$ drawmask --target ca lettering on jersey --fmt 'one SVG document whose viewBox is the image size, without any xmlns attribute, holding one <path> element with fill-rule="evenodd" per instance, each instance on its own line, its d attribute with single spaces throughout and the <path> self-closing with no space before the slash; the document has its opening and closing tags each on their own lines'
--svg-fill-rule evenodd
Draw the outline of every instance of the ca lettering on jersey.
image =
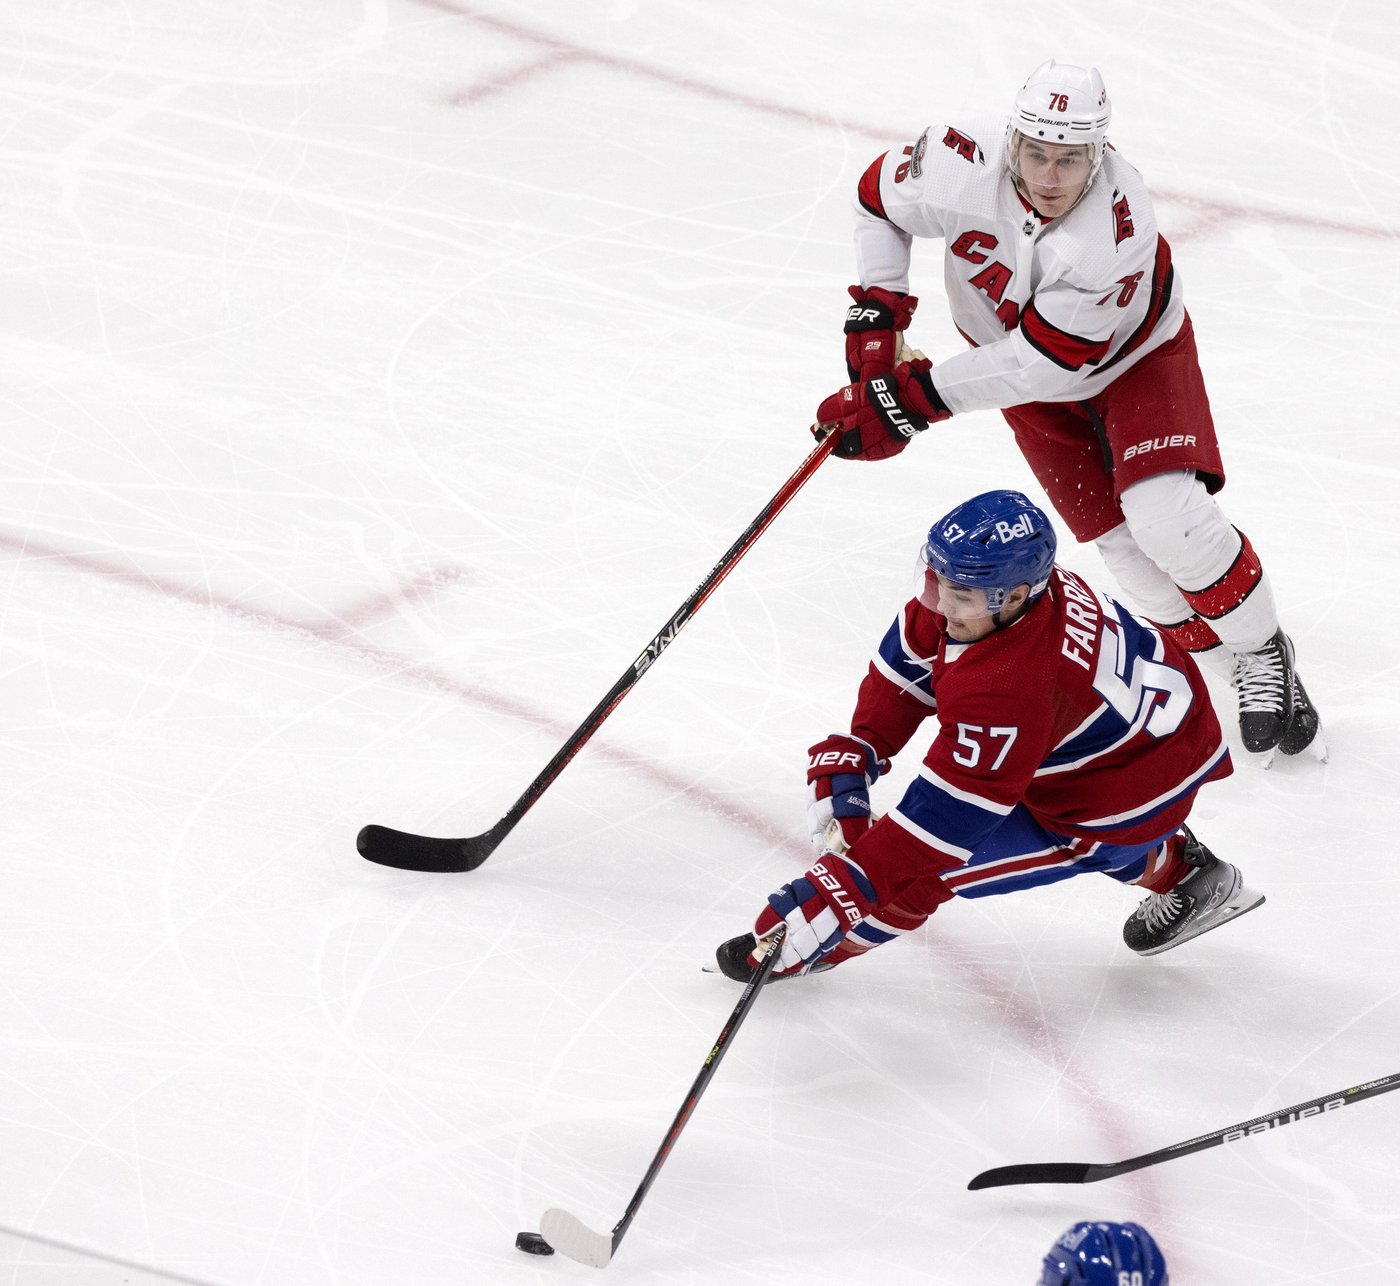
<svg viewBox="0 0 1400 1286">
<path fill-rule="evenodd" d="M 971 230 L 958 236 L 948 247 L 951 254 L 978 267 L 979 271 L 969 278 L 969 286 L 985 295 L 995 307 L 996 316 L 1006 331 L 1013 331 L 1019 323 L 1019 308 L 1014 301 L 1006 300 L 1004 296 L 1014 277 L 1014 271 L 1001 260 L 989 260 L 989 255 L 982 252 L 996 249 L 1000 241 L 994 234 L 978 230 Z"/>
</svg>

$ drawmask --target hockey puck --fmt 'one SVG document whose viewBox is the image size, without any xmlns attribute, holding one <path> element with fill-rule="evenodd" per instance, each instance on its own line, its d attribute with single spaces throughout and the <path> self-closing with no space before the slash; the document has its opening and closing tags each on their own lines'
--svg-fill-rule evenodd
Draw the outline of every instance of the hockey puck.
<svg viewBox="0 0 1400 1286">
<path fill-rule="evenodd" d="M 515 1242 L 516 1248 L 528 1254 L 543 1256 L 554 1255 L 554 1250 L 544 1238 L 538 1233 L 526 1231 L 518 1232 Z"/>
</svg>

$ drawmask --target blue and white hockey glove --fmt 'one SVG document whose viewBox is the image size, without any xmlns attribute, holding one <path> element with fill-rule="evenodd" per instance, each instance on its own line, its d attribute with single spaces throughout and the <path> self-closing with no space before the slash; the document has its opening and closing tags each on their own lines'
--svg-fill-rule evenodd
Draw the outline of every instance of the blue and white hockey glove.
<svg viewBox="0 0 1400 1286">
<path fill-rule="evenodd" d="M 814 850 L 820 853 L 830 846 L 848 850 L 873 822 L 869 788 L 889 766 L 868 742 L 847 734 L 832 734 L 810 748 L 807 770 L 808 792 L 807 823 Z M 840 827 L 840 844 L 829 830 L 834 819 Z"/>
<path fill-rule="evenodd" d="M 850 930 L 871 911 L 877 900 L 877 893 L 863 870 L 857 864 L 834 852 L 826 852 L 804 874 L 768 896 L 768 906 L 758 915 L 753 932 L 760 942 L 781 923 L 787 924 L 787 932 L 774 973 L 779 976 L 805 971 L 838 946 Z"/>
</svg>

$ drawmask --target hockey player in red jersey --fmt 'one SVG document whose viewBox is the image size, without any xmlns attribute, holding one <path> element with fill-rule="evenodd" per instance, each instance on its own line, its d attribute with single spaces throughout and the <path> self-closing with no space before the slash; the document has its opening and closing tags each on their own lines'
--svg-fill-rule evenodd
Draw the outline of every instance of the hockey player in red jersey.
<svg viewBox="0 0 1400 1286">
<path fill-rule="evenodd" d="M 878 157 L 858 183 L 855 236 L 859 276 L 845 325 L 849 385 L 821 403 L 817 421 L 841 425 L 837 456 L 876 461 L 901 451 L 913 435 L 956 413 L 999 408 L 1037 478 L 1076 540 L 1093 541 L 1133 604 L 1191 650 L 1228 649 L 1244 746 L 1251 752 L 1297 754 L 1314 741 L 1319 719 L 1293 667 L 1293 646 L 1280 627 L 1269 580 L 1249 539 L 1230 524 L 1214 498 L 1226 479 L 1181 288 L 1142 178 L 1106 141 L 1111 107 L 1099 73 L 1050 61 L 1037 68 L 1016 97 L 1011 118 L 967 119 L 929 127 L 913 144 Z M 917 236 L 944 240 L 944 284 L 954 321 L 971 349 L 940 362 L 901 359 L 901 339 L 918 301 L 908 293 L 912 241 Z"/>
<path fill-rule="evenodd" d="M 946 514 L 928 531 L 920 591 L 889 628 L 862 682 L 849 733 L 833 734 L 810 749 L 808 826 L 821 853 L 814 867 L 770 896 L 751 933 L 729 940 L 718 951 L 719 966 L 730 978 L 748 978 L 758 940 L 787 923 L 778 975 L 831 966 L 920 926 L 944 901 L 1005 893 L 1095 871 L 1149 893 L 1123 927 L 1126 944 L 1143 956 L 1165 951 L 1244 913 L 1264 900 L 1244 886 L 1238 869 L 1212 855 L 1184 826 L 1198 789 L 1232 772 L 1227 746 L 1196 663 L 1175 639 L 1055 565 L 1056 535 L 1046 515 L 1019 492 L 998 490 L 975 497 Z M 873 822 L 868 790 L 928 719 L 937 725 L 917 775 L 891 811 Z"/>
</svg>

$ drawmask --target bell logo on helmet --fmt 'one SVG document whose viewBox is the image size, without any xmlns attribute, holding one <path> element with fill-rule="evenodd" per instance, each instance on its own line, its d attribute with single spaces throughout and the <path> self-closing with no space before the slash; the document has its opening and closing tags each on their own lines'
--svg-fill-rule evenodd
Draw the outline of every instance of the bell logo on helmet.
<svg viewBox="0 0 1400 1286">
<path fill-rule="evenodd" d="M 1004 543 L 1031 536 L 1035 531 L 1029 514 L 1022 514 L 1013 524 L 1001 519 L 996 523 L 995 530 L 997 538 Z"/>
</svg>

